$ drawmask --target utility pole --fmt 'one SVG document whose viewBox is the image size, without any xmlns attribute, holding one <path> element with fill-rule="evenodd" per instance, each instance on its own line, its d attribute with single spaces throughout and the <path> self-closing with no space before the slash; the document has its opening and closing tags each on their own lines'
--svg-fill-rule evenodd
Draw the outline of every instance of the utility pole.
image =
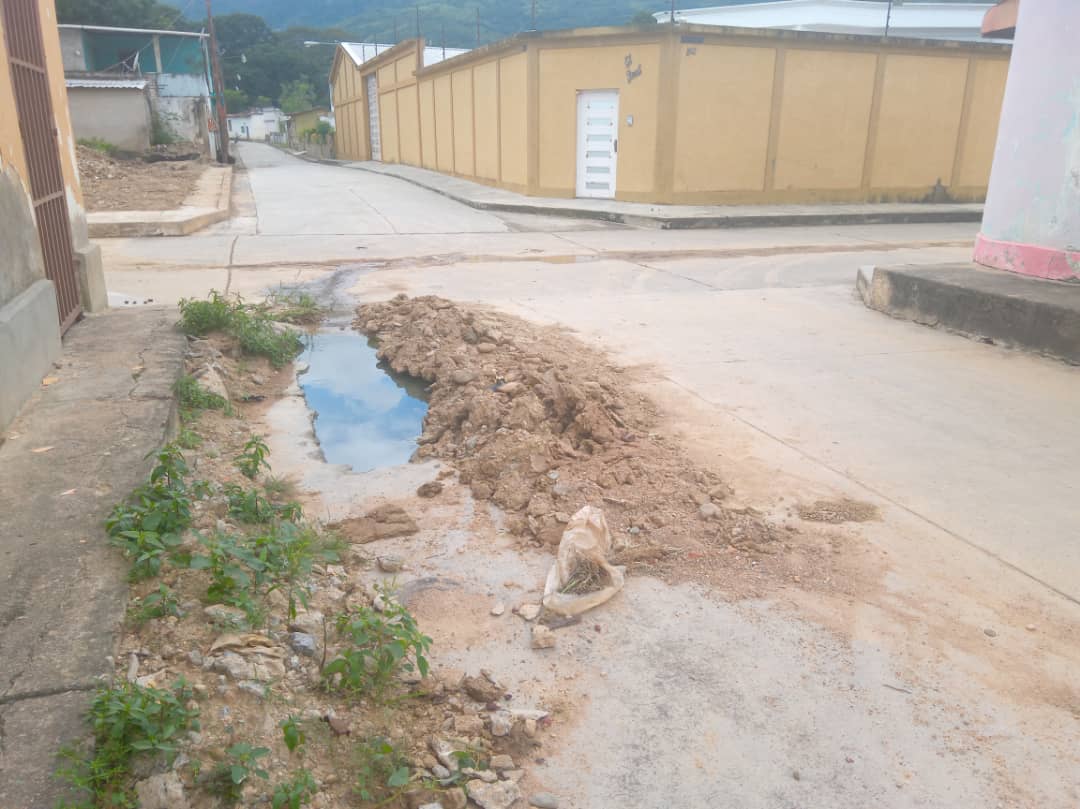
<svg viewBox="0 0 1080 809">
<path fill-rule="evenodd" d="M 531 23 L 530 30 L 536 30 L 536 0 L 532 0 L 531 5 Z"/>
<path fill-rule="evenodd" d="M 393 19 L 393 35 L 394 43 L 397 44 L 399 35 L 398 32 L 398 19 L 396 14 Z"/>
<path fill-rule="evenodd" d="M 671 0 L 671 4 L 670 19 L 671 25 L 674 26 L 676 21 L 675 18 L 675 8 L 676 4 L 675 0 Z"/>
<path fill-rule="evenodd" d="M 890 28 L 891 22 L 891 14 L 893 6 L 893 0 L 888 0 L 887 13 L 885 25 L 884 36 L 886 39 L 889 35 Z"/>
<path fill-rule="evenodd" d="M 445 60 L 446 58 L 446 44 L 445 25 L 445 21 L 441 21 L 441 35 L 442 55 L 442 59 Z"/>
<path fill-rule="evenodd" d="M 211 6 L 211 0 L 206 0 L 206 9 L 209 37 L 212 77 L 214 86 L 213 90 L 218 130 L 218 161 L 226 164 L 230 162 L 227 110 L 224 101 L 224 82 L 222 77 L 220 61 Z"/>
<path fill-rule="evenodd" d="M 476 8 L 476 46 L 479 47 L 481 38 L 481 27 L 480 10 L 478 5 Z"/>
<path fill-rule="evenodd" d="M 420 7 L 418 3 L 415 7 L 416 25 L 416 39 L 420 41 L 421 35 L 421 24 Z"/>
</svg>

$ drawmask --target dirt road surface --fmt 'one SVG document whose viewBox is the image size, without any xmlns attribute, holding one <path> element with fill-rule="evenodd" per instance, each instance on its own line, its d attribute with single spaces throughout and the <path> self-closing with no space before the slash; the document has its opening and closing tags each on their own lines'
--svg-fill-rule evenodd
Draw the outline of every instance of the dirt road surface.
<svg viewBox="0 0 1080 809">
<path fill-rule="evenodd" d="M 293 160 L 266 147 L 244 144 L 232 221 L 193 238 L 104 242 L 110 292 L 167 302 L 215 288 L 257 297 L 281 285 L 302 286 L 332 308 L 344 326 L 362 303 L 430 294 L 520 318 L 524 328 L 557 328 L 573 366 L 579 340 L 656 413 L 654 430 L 697 468 L 730 486 L 723 507 L 754 512 L 789 539 L 776 554 L 726 551 L 721 575 L 631 575 L 623 592 L 578 624 L 558 629 L 555 649 L 530 649 L 531 626 L 511 609 L 538 600 L 553 553 L 512 528 L 505 512 L 453 477 L 437 498 L 416 498 L 416 486 L 457 465 L 450 456 L 359 475 L 321 461 L 307 406 L 296 387 L 263 415 L 278 474 L 292 475 L 327 519 L 357 518 L 379 502 L 400 502 L 419 524 L 420 533 L 367 546 L 407 560 L 397 577 L 441 664 L 497 669 L 519 699 L 551 710 L 556 720 L 522 790 L 545 789 L 576 809 L 607 807 L 1072 807 L 1080 804 L 1080 559 L 1074 466 L 1080 439 L 1080 377 L 1067 366 L 884 317 L 864 309 L 851 292 L 855 270 L 861 264 L 966 260 L 976 228 L 964 224 L 677 233 L 478 212 L 389 178 Z M 841 522 L 847 501 L 871 507 L 866 522 Z"/>
</svg>

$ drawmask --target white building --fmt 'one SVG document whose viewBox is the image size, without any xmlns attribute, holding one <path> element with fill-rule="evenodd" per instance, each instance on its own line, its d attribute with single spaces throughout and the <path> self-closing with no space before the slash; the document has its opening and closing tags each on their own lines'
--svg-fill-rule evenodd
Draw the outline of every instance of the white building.
<svg viewBox="0 0 1080 809">
<path fill-rule="evenodd" d="M 230 139 L 253 140 L 284 144 L 286 140 L 286 127 L 288 116 L 277 107 L 254 108 L 242 114 L 229 114 L 227 119 Z"/>
<path fill-rule="evenodd" d="M 675 11 L 675 21 L 694 24 L 740 27 L 784 29 L 875 36 L 885 36 L 887 23 L 889 37 L 959 40 L 981 40 L 981 26 L 984 15 L 993 6 L 993 2 L 923 2 L 919 0 L 894 0 L 890 7 L 888 0 L 768 0 L 764 3 L 753 0 L 735 0 L 722 5 Z M 660 22 L 670 22 L 671 12 L 659 12 L 653 15 Z"/>
</svg>

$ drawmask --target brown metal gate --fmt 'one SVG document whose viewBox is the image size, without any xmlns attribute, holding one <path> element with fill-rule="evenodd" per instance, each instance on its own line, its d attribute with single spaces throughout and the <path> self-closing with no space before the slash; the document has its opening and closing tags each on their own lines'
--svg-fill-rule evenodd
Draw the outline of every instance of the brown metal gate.
<svg viewBox="0 0 1080 809">
<path fill-rule="evenodd" d="M 57 139 L 58 135 L 54 119 L 37 0 L 2 0 L 5 37 L 16 101 L 16 109 L 27 163 L 36 222 L 43 254 L 46 275 L 56 286 L 61 331 L 65 331 L 81 314 L 81 309 L 64 182 Z"/>
</svg>

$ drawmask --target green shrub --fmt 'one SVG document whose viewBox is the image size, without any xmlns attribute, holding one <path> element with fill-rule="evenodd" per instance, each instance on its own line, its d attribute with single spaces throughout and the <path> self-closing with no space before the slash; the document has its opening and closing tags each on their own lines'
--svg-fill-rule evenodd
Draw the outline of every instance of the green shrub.
<svg viewBox="0 0 1080 809">
<path fill-rule="evenodd" d="M 266 458 L 269 454 L 269 449 L 262 437 L 258 435 L 252 435 L 244 445 L 243 452 L 234 459 L 234 464 L 241 473 L 250 480 L 254 480 L 261 469 L 270 470 L 270 465 Z"/>
<path fill-rule="evenodd" d="M 58 770 L 58 777 L 75 787 L 89 793 L 89 799 L 60 805 L 82 809 L 93 807 L 135 807 L 130 786 L 133 759 L 140 754 L 163 754 L 169 761 L 176 754 L 179 735 L 189 729 L 198 730 L 198 711 L 186 707 L 193 694 L 181 679 L 170 689 L 159 689 L 127 683 L 99 689 L 94 698 L 87 717 L 93 732 L 93 751 L 87 756 L 69 748 L 61 752 L 66 764 Z"/>
<path fill-rule="evenodd" d="M 295 357 L 304 348 L 300 337 L 291 330 L 277 328 L 264 307 L 246 305 L 239 299 L 233 301 L 212 290 L 207 300 L 182 299 L 179 305 L 181 313 L 180 327 L 185 333 L 200 336 L 215 332 L 223 332 L 237 339 L 242 351 L 247 354 L 267 357 L 274 367 L 281 367 Z"/>
<path fill-rule="evenodd" d="M 333 687 L 336 682 L 341 689 L 357 694 L 371 695 L 380 700 L 384 696 L 394 677 L 400 670 L 411 671 L 418 670 L 421 676 L 427 676 L 429 666 L 425 655 L 431 644 L 431 639 L 420 632 L 414 618 L 403 606 L 384 593 L 385 606 L 381 614 L 370 607 L 360 606 L 350 612 L 339 615 L 336 621 L 337 631 L 344 640 L 343 648 L 337 657 L 325 666 L 323 672 L 324 680 L 328 687 Z M 335 675 L 340 675 L 340 681 L 335 680 Z"/>
<path fill-rule="evenodd" d="M 192 375 L 182 375 L 173 386 L 181 408 L 186 413 L 202 410 L 221 410 L 227 413 L 231 411 L 230 405 L 226 399 L 205 389 Z"/>
<path fill-rule="evenodd" d="M 311 773 L 305 769 L 301 769 L 288 781 L 275 787 L 271 799 L 271 809 L 299 809 L 308 804 L 318 791 L 317 785 Z"/>
<path fill-rule="evenodd" d="M 139 609 L 135 612 L 135 620 L 142 621 L 170 616 L 178 617 L 182 615 L 178 598 L 172 590 L 166 584 L 160 584 L 157 590 L 151 592 L 142 599 Z"/>
<path fill-rule="evenodd" d="M 221 797 L 227 805 L 232 806 L 239 802 L 244 784 L 252 777 L 257 777 L 265 780 L 269 778 L 267 771 L 261 767 L 258 760 L 270 754 L 269 749 L 264 747 L 254 747 L 248 742 L 239 742 L 226 749 L 226 759 L 218 764 L 209 775 L 206 785 L 209 791 Z"/>
</svg>

